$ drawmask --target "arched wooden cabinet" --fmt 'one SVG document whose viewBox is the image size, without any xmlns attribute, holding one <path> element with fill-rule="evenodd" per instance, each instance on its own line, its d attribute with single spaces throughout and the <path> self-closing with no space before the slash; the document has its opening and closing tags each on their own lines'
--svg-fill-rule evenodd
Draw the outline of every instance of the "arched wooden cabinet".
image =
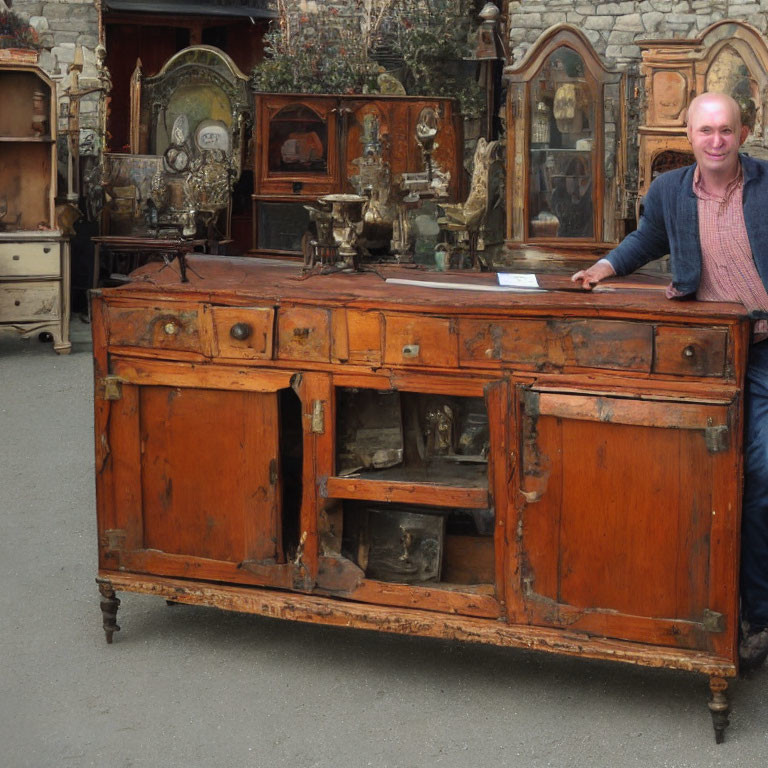
<svg viewBox="0 0 768 768">
<path fill-rule="evenodd" d="M 547 31 L 518 64 L 505 69 L 509 147 L 507 165 L 507 245 L 515 249 L 521 245 L 542 245 L 552 248 L 596 248 L 620 240 L 615 205 L 620 168 L 620 114 L 622 74 L 606 68 L 585 36 L 574 26 L 558 25 Z"/>
<path fill-rule="evenodd" d="M 768 159 L 768 139 L 764 106 L 768 93 L 768 47 L 762 35 L 754 28 L 744 22 L 725 20 L 709 26 L 699 38 L 641 41 L 642 57 L 641 73 L 644 78 L 646 101 L 644 118 L 639 129 L 639 195 L 644 195 L 654 178 L 665 171 L 691 163 L 693 159 L 685 128 L 688 104 L 693 97 L 707 91 L 725 92 L 733 96 L 741 105 L 743 119 L 752 129 L 743 149 L 751 155 Z"/>
</svg>

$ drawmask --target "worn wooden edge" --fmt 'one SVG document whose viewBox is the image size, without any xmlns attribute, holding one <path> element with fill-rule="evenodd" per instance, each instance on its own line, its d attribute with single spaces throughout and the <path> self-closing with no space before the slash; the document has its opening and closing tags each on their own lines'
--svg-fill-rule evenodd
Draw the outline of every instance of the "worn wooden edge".
<svg viewBox="0 0 768 768">
<path fill-rule="evenodd" d="M 110 346 L 110 355 L 124 359 L 146 360 L 164 360 L 195 365 L 199 371 L 211 365 L 249 370 L 296 370 L 298 365 L 305 373 L 334 373 L 339 386 L 354 386 L 359 377 L 368 377 L 367 386 L 384 390 L 419 391 L 420 381 L 436 381 L 442 393 L 469 396 L 482 396 L 482 390 L 488 379 L 508 375 L 530 378 L 543 388 L 562 391 L 577 390 L 586 393 L 619 388 L 635 390 L 640 399 L 651 399 L 650 391 L 659 391 L 659 398 L 706 402 L 726 399 L 735 389 L 733 378 L 716 379 L 687 374 L 676 376 L 639 371 L 584 367 L 568 365 L 552 370 L 540 371 L 536 365 L 496 361 L 485 363 L 469 364 L 462 359 L 455 368 L 416 366 L 386 366 L 374 361 L 367 363 L 344 363 L 344 371 L 338 374 L 339 363 L 310 361 L 296 357 L 292 359 L 274 359 L 266 357 L 239 358 L 218 356 L 214 362 L 203 354 L 153 347 Z M 681 382 L 685 383 L 686 393 L 680 391 Z"/>
<path fill-rule="evenodd" d="M 186 582 L 167 578 L 148 578 L 101 570 L 98 578 L 108 580 L 115 590 L 155 595 L 181 603 L 206 605 L 223 609 L 303 622 L 480 643 L 620 662 L 658 668 L 673 668 L 711 676 L 736 677 L 737 669 L 733 662 L 700 652 L 665 648 L 583 635 L 562 630 L 506 624 L 500 621 L 431 613 L 422 610 L 354 604 L 340 599 L 322 598 L 300 594 L 288 594 L 259 589 Z"/>
<path fill-rule="evenodd" d="M 194 386 L 199 388 L 222 389 L 262 392 L 270 392 L 289 387 L 295 371 L 281 369 L 259 371 L 258 376 L 254 376 L 252 371 L 243 369 L 238 366 L 226 366 L 213 364 L 202 366 L 187 362 L 168 362 L 160 360 L 132 360 L 124 358 L 113 358 L 112 367 L 113 373 L 125 383 L 140 385 L 147 384 L 166 386 Z"/>
<path fill-rule="evenodd" d="M 624 398 L 616 397 L 540 392 L 538 396 L 538 415 L 569 419 L 595 421 L 646 426 L 660 426 L 678 429 L 704 429 L 710 426 L 727 425 L 729 421 L 727 405 L 708 405 L 706 414 L 702 415 L 702 408 L 698 403 L 644 400 L 640 407 L 636 401 Z"/>
<path fill-rule="evenodd" d="M 393 606 L 397 608 L 418 609 L 431 613 L 459 615 L 492 619 L 498 619 L 501 614 L 500 604 L 493 594 L 493 585 L 462 585 L 441 583 L 433 585 L 409 585 L 389 583 L 365 578 L 356 588 L 343 594 L 317 589 L 314 594 L 324 594 L 334 598 L 339 597 L 357 602 L 370 603 L 380 606 Z"/>
<path fill-rule="evenodd" d="M 648 377 L 638 377 L 618 376 L 594 371 L 589 375 L 566 375 L 562 373 L 527 375 L 528 383 L 538 392 L 621 397 L 645 401 L 691 402 L 701 404 L 729 405 L 739 394 L 739 390 L 732 382 L 694 381 L 685 378 L 685 390 L 681 388 L 679 379 L 673 381 L 656 376 Z M 522 373 L 515 378 L 524 379 Z"/>
</svg>

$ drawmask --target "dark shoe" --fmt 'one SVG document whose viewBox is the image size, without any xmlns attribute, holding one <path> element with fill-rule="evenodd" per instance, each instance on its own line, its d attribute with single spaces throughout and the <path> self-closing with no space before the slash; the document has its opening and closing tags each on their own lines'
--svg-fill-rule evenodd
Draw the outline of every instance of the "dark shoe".
<svg viewBox="0 0 768 768">
<path fill-rule="evenodd" d="M 768 627 L 761 630 L 748 630 L 744 632 L 739 645 L 740 667 L 745 670 L 757 668 L 763 664 L 768 656 Z"/>
</svg>

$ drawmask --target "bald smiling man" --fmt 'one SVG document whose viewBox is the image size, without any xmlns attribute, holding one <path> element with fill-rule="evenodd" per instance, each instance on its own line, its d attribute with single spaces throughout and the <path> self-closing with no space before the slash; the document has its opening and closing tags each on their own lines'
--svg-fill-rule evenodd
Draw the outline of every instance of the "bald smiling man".
<svg viewBox="0 0 768 768">
<path fill-rule="evenodd" d="M 653 260 L 669 254 L 673 280 L 666 292 L 669 299 L 690 298 L 707 301 L 737 301 L 756 317 L 768 311 L 768 163 L 738 153 L 750 129 L 742 125 L 739 105 L 728 95 L 707 92 L 696 97 L 688 107 L 687 135 L 696 161 L 694 165 L 665 173 L 653 181 L 644 201 L 644 210 L 636 231 L 629 234 L 612 252 L 588 269 L 573 274 L 572 280 L 589 289 L 608 276 L 629 274 Z M 742 669 L 761 665 L 768 655 L 768 320 L 756 319 L 748 363 L 745 405 L 745 475 L 742 512 L 741 603 L 742 633 L 739 650 Z"/>
</svg>

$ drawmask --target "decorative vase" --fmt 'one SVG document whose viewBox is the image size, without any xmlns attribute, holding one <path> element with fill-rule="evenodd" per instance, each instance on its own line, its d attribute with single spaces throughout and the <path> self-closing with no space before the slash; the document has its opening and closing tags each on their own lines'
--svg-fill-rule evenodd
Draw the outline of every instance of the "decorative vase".
<svg viewBox="0 0 768 768">
<path fill-rule="evenodd" d="M 40 137 L 44 135 L 46 131 L 47 117 L 45 102 L 45 94 L 41 91 L 33 91 L 32 102 L 32 111 L 31 126 L 35 136 Z"/>
</svg>

